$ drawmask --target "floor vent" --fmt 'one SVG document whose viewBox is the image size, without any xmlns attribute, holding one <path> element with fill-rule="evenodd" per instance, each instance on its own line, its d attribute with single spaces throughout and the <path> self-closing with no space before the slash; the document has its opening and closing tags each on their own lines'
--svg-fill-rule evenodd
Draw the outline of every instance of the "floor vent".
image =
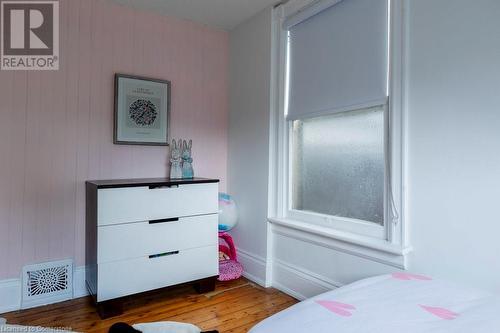
<svg viewBox="0 0 500 333">
<path fill-rule="evenodd" d="M 50 262 L 25 266 L 23 269 L 23 274 L 22 281 L 23 285 L 22 306 L 23 309 L 68 300 L 72 298 L 73 290 L 73 264 L 72 260 L 64 260 L 62 261 Z"/>
</svg>

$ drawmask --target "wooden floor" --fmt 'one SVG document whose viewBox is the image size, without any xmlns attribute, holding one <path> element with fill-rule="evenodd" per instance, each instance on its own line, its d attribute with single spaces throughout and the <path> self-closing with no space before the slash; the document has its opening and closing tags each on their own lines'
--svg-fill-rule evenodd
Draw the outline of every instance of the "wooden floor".
<svg viewBox="0 0 500 333">
<path fill-rule="evenodd" d="M 104 320 L 100 320 L 89 297 L 81 298 L 48 306 L 2 314 L 8 323 L 34 326 L 55 327 L 64 327 L 79 332 L 105 333 L 114 322 L 121 322 L 134 323 L 160 321 L 175 321 L 191 323 L 197 325 L 204 330 L 216 329 L 220 332 L 246 332 L 254 325 L 263 319 L 296 303 L 295 299 L 274 289 L 264 289 L 244 279 L 218 284 L 214 292 L 205 294 L 197 294 L 189 284 L 143 295 L 126 301 L 123 315 Z"/>
</svg>

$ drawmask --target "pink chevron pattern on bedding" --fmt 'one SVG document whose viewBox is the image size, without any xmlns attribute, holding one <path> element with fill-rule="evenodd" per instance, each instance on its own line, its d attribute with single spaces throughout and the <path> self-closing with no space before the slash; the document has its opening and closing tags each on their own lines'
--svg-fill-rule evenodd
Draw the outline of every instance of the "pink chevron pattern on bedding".
<svg viewBox="0 0 500 333">
<path fill-rule="evenodd" d="M 249 333 L 303 333 L 307 332 L 322 333 L 402 333 L 444 332 L 463 333 L 485 333 L 500 332 L 500 297 L 482 291 L 455 285 L 449 282 L 411 273 L 399 272 L 388 275 L 379 276 L 363 280 L 323 294 L 297 304 L 265 320 L 254 327 Z"/>
<path fill-rule="evenodd" d="M 341 316 L 345 316 L 347 317 L 352 315 L 351 311 L 357 309 L 353 306 L 348 304 L 332 301 L 316 300 L 318 301 L 315 302 L 324 307 L 330 311 L 337 314 Z"/>
</svg>

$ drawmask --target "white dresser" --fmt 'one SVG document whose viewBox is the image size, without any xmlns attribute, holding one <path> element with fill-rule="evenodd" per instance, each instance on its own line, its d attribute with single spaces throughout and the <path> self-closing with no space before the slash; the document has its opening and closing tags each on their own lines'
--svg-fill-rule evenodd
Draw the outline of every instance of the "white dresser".
<svg viewBox="0 0 500 333">
<path fill-rule="evenodd" d="M 196 280 L 198 289 L 202 292 L 213 290 L 218 271 L 218 180 L 196 178 L 186 180 L 152 179 L 110 180 L 86 181 L 86 259 L 87 271 L 86 278 L 87 286 L 97 305 L 99 313 L 103 318 L 120 314 L 123 297 L 156 289 Z"/>
</svg>

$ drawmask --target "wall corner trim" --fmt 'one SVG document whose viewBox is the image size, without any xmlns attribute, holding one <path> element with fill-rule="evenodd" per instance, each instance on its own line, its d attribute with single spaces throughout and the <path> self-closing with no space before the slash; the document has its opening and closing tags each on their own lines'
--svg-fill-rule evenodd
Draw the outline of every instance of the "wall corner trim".
<svg viewBox="0 0 500 333">
<path fill-rule="evenodd" d="M 243 266 L 244 269 L 243 276 L 252 281 L 263 287 L 269 287 L 267 280 L 268 263 L 265 258 L 244 250 L 238 248 L 238 254 L 239 260 Z"/>
</svg>

